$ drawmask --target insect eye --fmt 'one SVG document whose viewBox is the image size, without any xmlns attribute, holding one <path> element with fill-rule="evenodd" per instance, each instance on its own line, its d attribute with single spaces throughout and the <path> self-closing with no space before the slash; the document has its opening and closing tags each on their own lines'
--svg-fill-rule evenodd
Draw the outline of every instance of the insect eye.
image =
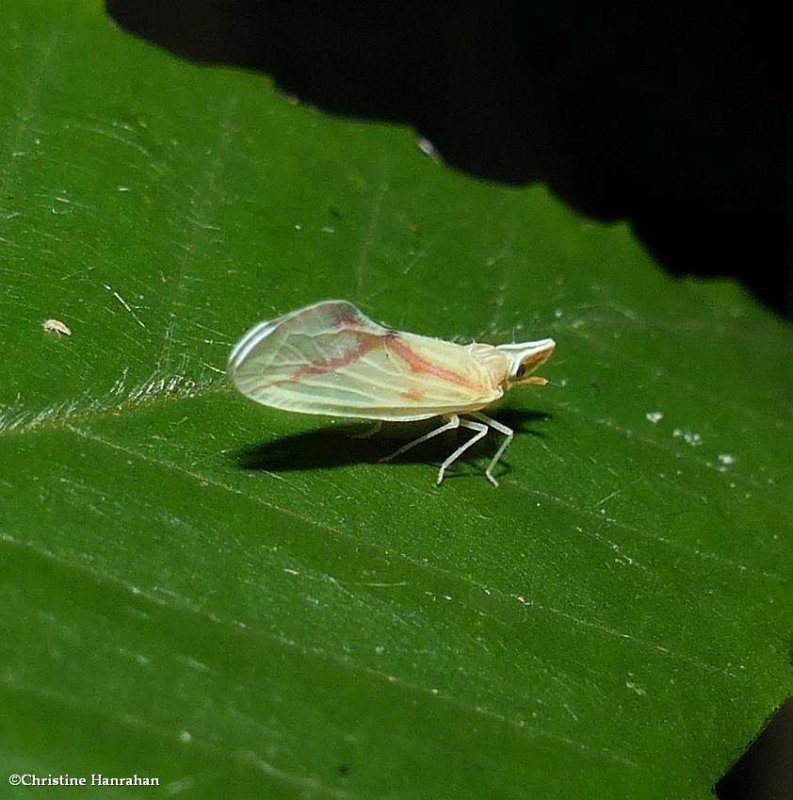
<svg viewBox="0 0 793 800">
<path fill-rule="evenodd" d="M 515 376 L 516 379 L 521 379 L 529 376 L 540 364 L 545 359 L 533 357 L 530 357 L 523 360 L 518 367 Z"/>
</svg>

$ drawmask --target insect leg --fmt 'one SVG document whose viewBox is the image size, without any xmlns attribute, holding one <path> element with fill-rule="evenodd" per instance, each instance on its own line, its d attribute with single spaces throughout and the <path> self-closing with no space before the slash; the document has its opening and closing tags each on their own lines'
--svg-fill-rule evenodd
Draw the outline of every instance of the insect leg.
<svg viewBox="0 0 793 800">
<path fill-rule="evenodd" d="M 382 429 L 382 420 L 375 420 L 371 426 L 359 433 L 351 434 L 351 438 L 358 439 L 367 439 L 376 434 Z"/>
<path fill-rule="evenodd" d="M 422 443 L 448 430 L 457 428 L 460 424 L 460 418 L 456 415 L 451 415 L 446 423 L 433 430 L 402 446 L 389 455 L 380 459 L 380 462 L 387 462 L 417 445 Z"/>
<path fill-rule="evenodd" d="M 459 419 L 459 425 L 475 431 L 477 433 L 466 442 L 455 450 L 442 464 L 438 474 L 437 483 L 439 486 L 445 475 L 445 471 L 469 448 L 486 435 L 489 429 L 486 424 L 465 419 Z"/>
<path fill-rule="evenodd" d="M 498 449 L 485 472 L 486 476 L 494 486 L 498 486 L 498 482 L 493 476 L 492 471 L 511 442 L 514 435 L 514 431 L 501 423 L 480 413 L 473 413 L 472 416 L 491 427 L 506 437 Z"/>
</svg>

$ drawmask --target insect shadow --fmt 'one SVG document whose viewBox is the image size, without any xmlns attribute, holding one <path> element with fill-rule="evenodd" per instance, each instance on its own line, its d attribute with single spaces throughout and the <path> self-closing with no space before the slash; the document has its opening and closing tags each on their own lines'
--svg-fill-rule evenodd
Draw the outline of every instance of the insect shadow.
<svg viewBox="0 0 793 800">
<path fill-rule="evenodd" d="M 372 426 L 366 423 L 324 427 L 317 430 L 293 435 L 234 451 L 231 455 L 241 469 L 274 472 L 313 469 L 328 469 L 358 463 L 377 463 L 392 453 L 401 445 L 440 424 L 436 417 L 425 422 L 409 423 L 384 423 L 380 431 L 370 436 L 366 435 Z M 393 463 L 427 463 L 446 455 L 453 449 L 452 443 L 468 435 L 468 431 L 458 429 L 441 434 L 436 439 L 398 456 Z M 513 429 L 516 435 L 526 433 L 536 436 L 544 436 L 531 424 L 553 419 L 548 413 L 505 409 L 498 413 L 499 420 Z M 492 432 L 481 442 L 472 448 L 466 459 L 494 449 L 502 438 L 499 434 Z"/>
</svg>

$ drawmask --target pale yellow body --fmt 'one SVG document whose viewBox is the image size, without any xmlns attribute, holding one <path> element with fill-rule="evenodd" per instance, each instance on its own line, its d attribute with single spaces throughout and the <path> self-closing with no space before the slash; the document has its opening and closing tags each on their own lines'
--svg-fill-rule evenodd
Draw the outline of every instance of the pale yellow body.
<svg viewBox="0 0 793 800">
<path fill-rule="evenodd" d="M 445 431 L 461 427 L 474 431 L 474 436 L 458 448 L 442 463 L 437 477 L 440 484 L 448 467 L 492 428 L 506 436 L 485 472 L 490 482 L 498 485 L 492 471 L 513 436 L 511 429 L 479 412 L 514 385 L 544 384 L 547 380 L 530 374 L 552 354 L 555 344 L 551 339 L 495 346 L 477 343 L 461 345 L 429 337 L 395 331 L 371 321 L 347 301 L 323 301 L 253 327 L 232 350 L 229 361 L 229 375 L 240 392 L 260 404 L 294 412 L 374 420 L 406 422 L 440 416 L 446 421 L 439 427 L 398 449 L 395 456 Z"/>
<path fill-rule="evenodd" d="M 389 421 L 420 420 L 443 414 L 480 410 L 502 396 L 511 360 L 496 348 L 485 344 L 460 345 L 439 339 L 392 331 L 366 318 L 348 302 L 336 301 L 317 304 L 253 328 L 239 343 L 230 358 L 230 373 L 238 389 L 258 403 L 295 412 Z"/>
</svg>

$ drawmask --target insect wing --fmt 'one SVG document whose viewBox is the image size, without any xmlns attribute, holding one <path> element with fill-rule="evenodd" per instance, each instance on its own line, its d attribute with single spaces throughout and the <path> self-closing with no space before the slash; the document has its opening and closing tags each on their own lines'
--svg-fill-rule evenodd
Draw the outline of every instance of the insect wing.
<svg viewBox="0 0 793 800">
<path fill-rule="evenodd" d="M 465 347 L 440 340 L 392 331 L 370 320 L 349 303 L 342 301 L 325 301 L 259 325 L 247 333 L 231 353 L 229 372 L 239 390 L 258 403 L 297 412 L 388 420 L 421 419 L 444 413 L 482 407 L 501 395 L 500 389 L 494 390 L 482 367 Z"/>
</svg>

